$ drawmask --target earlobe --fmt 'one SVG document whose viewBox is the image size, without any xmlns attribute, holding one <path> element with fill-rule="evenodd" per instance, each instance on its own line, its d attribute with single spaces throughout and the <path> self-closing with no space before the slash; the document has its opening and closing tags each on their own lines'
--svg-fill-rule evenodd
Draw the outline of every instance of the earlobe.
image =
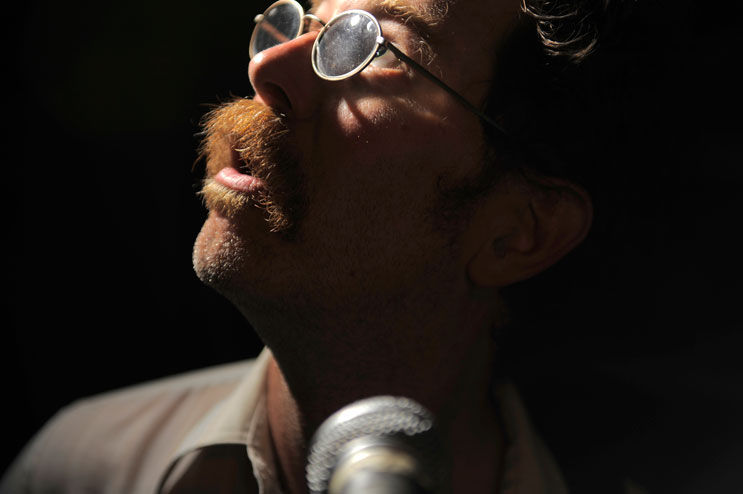
<svg viewBox="0 0 743 494">
<path fill-rule="evenodd" d="M 520 200 L 507 202 L 509 205 L 521 205 L 508 210 L 490 211 L 491 215 L 498 218 L 497 225 L 493 223 L 490 236 L 483 236 L 484 241 L 467 266 L 469 279 L 475 284 L 482 287 L 499 288 L 530 278 L 553 265 L 583 241 L 589 231 L 592 220 L 593 208 L 589 195 L 583 188 L 570 182 L 552 179 L 533 183 L 519 194 Z M 509 221 L 503 220 L 505 214 Z"/>
</svg>

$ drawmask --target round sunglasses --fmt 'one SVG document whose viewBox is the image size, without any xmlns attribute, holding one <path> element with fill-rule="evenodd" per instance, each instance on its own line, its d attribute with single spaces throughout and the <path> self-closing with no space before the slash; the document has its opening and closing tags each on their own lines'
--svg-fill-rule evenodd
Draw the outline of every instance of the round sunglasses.
<svg viewBox="0 0 743 494">
<path fill-rule="evenodd" d="M 367 11 L 354 9 L 341 12 L 325 23 L 313 14 L 307 14 L 299 3 L 294 0 L 279 0 L 273 4 L 262 14 L 255 17 L 256 24 L 250 42 L 249 52 L 251 58 L 269 48 L 297 38 L 305 32 L 311 22 L 316 22 L 323 26 L 314 43 L 311 56 L 312 67 L 320 78 L 331 81 L 337 81 L 349 78 L 364 70 L 374 59 L 383 55 L 389 50 L 399 59 L 447 92 L 466 108 L 474 113 L 482 120 L 503 133 L 499 125 L 455 91 L 383 37 L 381 27 L 376 17 Z"/>
</svg>

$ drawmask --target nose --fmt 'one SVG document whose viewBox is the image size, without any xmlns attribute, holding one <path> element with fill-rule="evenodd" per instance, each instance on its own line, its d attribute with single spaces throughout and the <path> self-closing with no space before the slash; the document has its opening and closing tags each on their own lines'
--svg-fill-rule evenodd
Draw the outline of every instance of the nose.
<svg viewBox="0 0 743 494">
<path fill-rule="evenodd" d="M 318 32 L 310 32 L 292 40 L 265 50 L 254 56 L 249 65 L 249 79 L 256 94 L 255 99 L 288 116 L 298 119 L 305 119 L 311 116 L 317 109 L 322 88 L 322 81 L 314 72 L 311 61 L 311 49 Z"/>
</svg>

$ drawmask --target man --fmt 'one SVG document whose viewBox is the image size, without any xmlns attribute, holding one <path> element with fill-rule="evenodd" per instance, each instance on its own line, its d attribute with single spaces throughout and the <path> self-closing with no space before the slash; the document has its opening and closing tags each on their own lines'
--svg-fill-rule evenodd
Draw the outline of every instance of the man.
<svg viewBox="0 0 743 494">
<path fill-rule="evenodd" d="M 376 395 L 406 396 L 424 405 L 435 415 L 449 462 L 447 466 L 453 492 L 554 493 L 567 491 L 556 464 L 531 427 L 514 388 L 493 376 L 497 358 L 492 332 L 507 325 L 509 316 L 502 289 L 537 275 L 559 261 L 585 239 L 594 217 L 591 197 L 579 183 L 544 172 L 542 150 L 526 145 L 513 109 L 520 97 L 498 92 L 515 85 L 519 76 L 497 71 L 514 69 L 514 46 L 529 23 L 518 0 L 322 0 L 311 11 L 322 24 L 351 9 L 363 9 L 378 19 L 385 39 L 460 96 L 455 96 L 389 49 L 354 76 L 338 81 L 324 80 L 311 63 L 320 25 L 311 17 L 303 34 L 254 54 L 249 72 L 256 98 L 233 101 L 212 112 L 205 121 L 206 178 L 202 194 L 210 212 L 194 248 L 194 266 L 199 277 L 237 305 L 268 347 L 258 360 L 171 379 L 80 402 L 61 413 L 26 450 L 6 479 L 3 492 L 29 491 L 108 492 L 306 492 L 305 461 L 309 437 L 330 414 L 355 400 Z M 590 51 L 589 42 L 563 41 L 566 52 L 578 59 Z M 537 17 L 541 35 L 546 38 L 545 14 L 533 7 L 526 9 Z M 487 105 L 488 117 L 477 113 Z"/>
</svg>

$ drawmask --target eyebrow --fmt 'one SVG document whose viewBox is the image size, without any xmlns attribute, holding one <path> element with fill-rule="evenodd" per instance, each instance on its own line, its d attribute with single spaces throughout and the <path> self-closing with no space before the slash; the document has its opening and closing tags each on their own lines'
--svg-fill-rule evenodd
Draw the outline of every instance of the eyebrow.
<svg viewBox="0 0 743 494">
<path fill-rule="evenodd" d="M 414 30 L 425 39 L 428 40 L 435 37 L 442 23 L 447 12 L 447 8 L 442 8 L 441 5 L 448 5 L 444 2 L 434 2 L 430 5 L 423 8 L 412 5 L 407 0 L 382 0 L 379 7 L 382 11 L 391 16 L 400 20 L 407 25 L 411 25 Z"/>
</svg>

